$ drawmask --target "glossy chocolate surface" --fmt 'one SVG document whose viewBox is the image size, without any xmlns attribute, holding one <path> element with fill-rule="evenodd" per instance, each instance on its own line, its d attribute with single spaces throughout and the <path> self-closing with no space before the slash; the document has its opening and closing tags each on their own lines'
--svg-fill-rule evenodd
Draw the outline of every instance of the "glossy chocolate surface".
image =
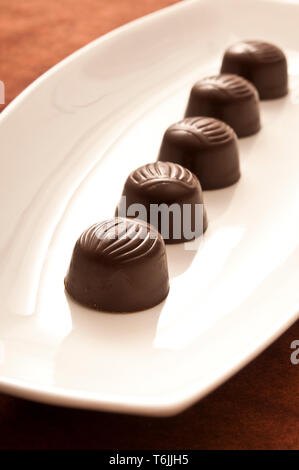
<svg viewBox="0 0 299 470">
<path fill-rule="evenodd" d="M 286 95 L 288 90 L 287 61 L 285 55 L 281 49 L 274 45 L 263 41 L 250 40 L 246 41 L 241 41 L 233 45 L 227 49 L 224 55 L 221 68 L 221 73 L 230 73 L 242 76 L 254 84 L 258 91 L 261 100 L 278 98 Z"/>
<path fill-rule="evenodd" d="M 191 91 L 185 114 L 185 117 L 200 116 L 204 116 L 213 117 L 223 121 L 233 128 L 238 137 L 244 137 L 257 133 L 260 127 L 259 99 L 257 90 L 252 84 L 242 77 L 231 74 L 220 74 L 214 76 L 208 77 L 196 82 Z"/>
<path fill-rule="evenodd" d="M 170 162 L 158 162 L 147 164 L 137 169 L 130 174 L 125 183 L 122 195 L 126 197 L 126 203 L 125 212 L 120 213 L 121 208 L 119 204 L 115 214 L 128 217 L 135 215 L 135 210 L 133 205 L 140 204 L 146 209 L 142 214 L 137 212 L 137 217 L 153 224 L 163 236 L 165 243 L 178 243 L 188 241 L 198 237 L 206 230 L 208 224 L 206 212 L 203 205 L 203 198 L 201 186 L 197 178 L 192 172 L 178 164 Z M 162 204 L 166 205 L 168 209 L 175 205 L 179 212 L 167 211 L 161 211 L 159 217 L 155 218 L 155 209 Z M 188 228 L 195 234 L 190 237 L 188 234 Z M 196 215 L 197 209 L 200 212 Z"/>
<path fill-rule="evenodd" d="M 171 161 L 179 164 L 187 168 L 197 176 L 200 182 L 202 189 L 217 189 L 226 187 L 231 185 L 238 181 L 240 177 L 239 155 L 236 135 L 231 127 L 223 122 L 213 118 L 205 117 L 189 117 L 169 127 L 165 133 L 162 142 L 158 159 L 160 161 Z"/>
<path fill-rule="evenodd" d="M 65 279 L 65 287 L 67 292 L 77 301 L 82 304 L 98 310 L 114 312 L 132 312 L 150 308 L 161 302 L 167 296 L 169 289 L 169 281 L 165 245 L 161 236 L 155 229 L 144 222 L 130 219 L 116 218 L 92 226 L 81 235 L 75 245 L 68 273 Z"/>
</svg>

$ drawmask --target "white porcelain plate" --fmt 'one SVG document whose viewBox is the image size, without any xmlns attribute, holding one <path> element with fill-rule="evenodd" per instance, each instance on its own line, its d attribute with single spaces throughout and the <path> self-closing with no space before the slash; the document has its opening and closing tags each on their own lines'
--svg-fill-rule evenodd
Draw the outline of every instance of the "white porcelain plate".
<svg viewBox="0 0 299 470">
<path fill-rule="evenodd" d="M 190 0 L 136 21 L 97 40 L 60 63 L 29 87 L 2 114 L 0 120 L 0 202 L 1 220 L 0 243 L 0 389 L 5 392 L 45 402 L 69 406 L 157 415 L 173 414 L 187 407 L 214 388 L 247 363 L 298 318 L 299 296 L 299 105 L 299 4 L 277 1 L 198 1 Z M 155 161 L 164 129 L 182 117 L 190 88 L 196 79 L 219 70 L 222 53 L 227 45 L 241 38 L 265 39 L 280 45 L 289 57 L 290 93 L 286 98 L 261 103 L 263 129 L 257 135 L 240 141 L 242 180 L 232 188 L 204 193 L 210 224 L 197 252 L 184 250 L 184 245 L 167 247 L 171 281 L 170 294 L 165 302 L 153 309 L 135 314 L 115 314 L 97 313 L 79 306 L 65 296 L 63 281 L 75 241 L 82 231 L 93 223 L 112 216 L 128 172 L 145 163 Z"/>
</svg>

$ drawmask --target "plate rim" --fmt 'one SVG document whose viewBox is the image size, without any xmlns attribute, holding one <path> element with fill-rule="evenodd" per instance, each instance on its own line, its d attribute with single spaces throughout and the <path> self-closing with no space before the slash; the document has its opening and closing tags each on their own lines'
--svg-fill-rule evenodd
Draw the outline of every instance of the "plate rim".
<svg viewBox="0 0 299 470">
<path fill-rule="evenodd" d="M 19 104 L 36 88 L 51 76 L 62 68 L 78 58 L 86 52 L 98 46 L 98 44 L 102 43 L 118 35 L 135 26 L 149 21 L 154 17 L 164 16 L 169 10 L 182 9 L 188 4 L 195 4 L 202 0 L 179 0 L 177 3 L 167 6 L 135 19 L 115 28 L 83 45 L 52 66 L 35 79 L 19 93 L 16 97 L 11 100 L 0 113 L 0 125 Z M 279 0 L 280 2 L 284 0 Z"/>
<path fill-rule="evenodd" d="M 104 397 L 98 398 L 96 393 L 70 390 L 66 393 L 64 388 L 56 387 L 52 389 L 48 386 L 45 387 L 41 385 L 35 386 L 19 380 L 3 379 L 0 375 L 0 392 L 19 398 L 59 407 L 73 408 L 133 415 L 164 417 L 169 417 L 174 416 L 184 411 L 215 390 L 235 375 L 255 359 L 271 345 L 297 321 L 299 320 L 299 305 L 287 322 L 283 322 L 280 328 L 275 328 L 274 333 L 268 335 L 267 341 L 265 341 L 257 347 L 252 347 L 252 352 L 244 357 L 232 368 L 228 368 L 227 372 L 218 375 L 216 379 L 207 386 L 196 392 L 191 393 L 187 396 L 179 393 L 173 395 L 171 399 L 167 395 L 167 399 L 148 403 L 136 398 L 129 400 L 125 403 L 114 398 Z"/>
</svg>

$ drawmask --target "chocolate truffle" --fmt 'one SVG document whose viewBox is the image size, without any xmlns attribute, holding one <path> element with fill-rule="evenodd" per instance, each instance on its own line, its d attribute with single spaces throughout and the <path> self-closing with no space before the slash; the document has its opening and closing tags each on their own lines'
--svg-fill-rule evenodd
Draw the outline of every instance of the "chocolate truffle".
<svg viewBox="0 0 299 470">
<path fill-rule="evenodd" d="M 208 77 L 196 82 L 191 91 L 187 108 L 185 113 L 185 117 L 198 116 L 204 116 L 213 117 L 222 120 L 233 128 L 238 137 L 243 137 L 251 135 L 257 132 L 260 128 L 259 100 L 257 91 L 253 85 L 243 78 L 232 74 L 219 74 L 219 75 Z"/>
<path fill-rule="evenodd" d="M 123 190 L 121 203 L 117 206 L 116 215 L 141 218 L 156 227 L 164 238 L 165 243 L 179 243 L 191 240 L 200 236 L 207 229 L 207 218 L 205 209 L 203 205 L 203 198 L 201 186 L 196 176 L 187 169 L 175 163 L 159 161 L 142 166 L 131 173 L 127 179 Z"/>
<path fill-rule="evenodd" d="M 219 120 L 207 117 L 189 117 L 169 127 L 165 133 L 162 142 L 158 159 L 160 161 L 171 161 L 182 165 L 187 168 L 197 176 L 204 190 L 224 188 L 237 182 L 240 177 L 239 155 L 236 135 L 231 127 Z"/>
<path fill-rule="evenodd" d="M 230 73 L 239 75 L 244 77 L 253 83 L 257 89 L 261 100 L 272 99 L 281 97 L 287 94 L 288 88 L 287 63 L 286 57 L 281 49 L 274 45 L 263 41 L 249 40 L 238 42 L 227 49 L 224 55 L 221 69 L 221 73 Z"/>
<path fill-rule="evenodd" d="M 84 305 L 99 310 L 114 312 L 132 312 L 150 308 L 161 302 L 167 296 L 169 289 L 169 281 L 165 245 L 161 236 L 157 230 L 142 221 L 129 219 L 116 218 L 92 226 L 81 235 L 75 245 L 68 273 L 65 279 L 65 289 L 75 300 Z"/>
</svg>

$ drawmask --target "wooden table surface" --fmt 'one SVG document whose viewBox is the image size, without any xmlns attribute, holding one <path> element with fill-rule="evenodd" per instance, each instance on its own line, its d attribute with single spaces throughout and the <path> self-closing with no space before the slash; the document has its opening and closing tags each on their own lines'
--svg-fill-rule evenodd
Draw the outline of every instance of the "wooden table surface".
<svg viewBox="0 0 299 470">
<path fill-rule="evenodd" d="M 0 449 L 170 449 L 299 449 L 299 365 L 292 365 L 290 358 L 292 341 L 299 338 L 299 321 L 259 357 L 229 381 L 193 407 L 174 418 L 148 418 L 69 409 L 38 404 L 0 394 Z M 171 0 L 0 0 L 0 78 L 6 85 L 6 105 L 30 83 L 50 67 L 78 48 L 112 29 L 133 19 L 177 2 Z"/>
</svg>

